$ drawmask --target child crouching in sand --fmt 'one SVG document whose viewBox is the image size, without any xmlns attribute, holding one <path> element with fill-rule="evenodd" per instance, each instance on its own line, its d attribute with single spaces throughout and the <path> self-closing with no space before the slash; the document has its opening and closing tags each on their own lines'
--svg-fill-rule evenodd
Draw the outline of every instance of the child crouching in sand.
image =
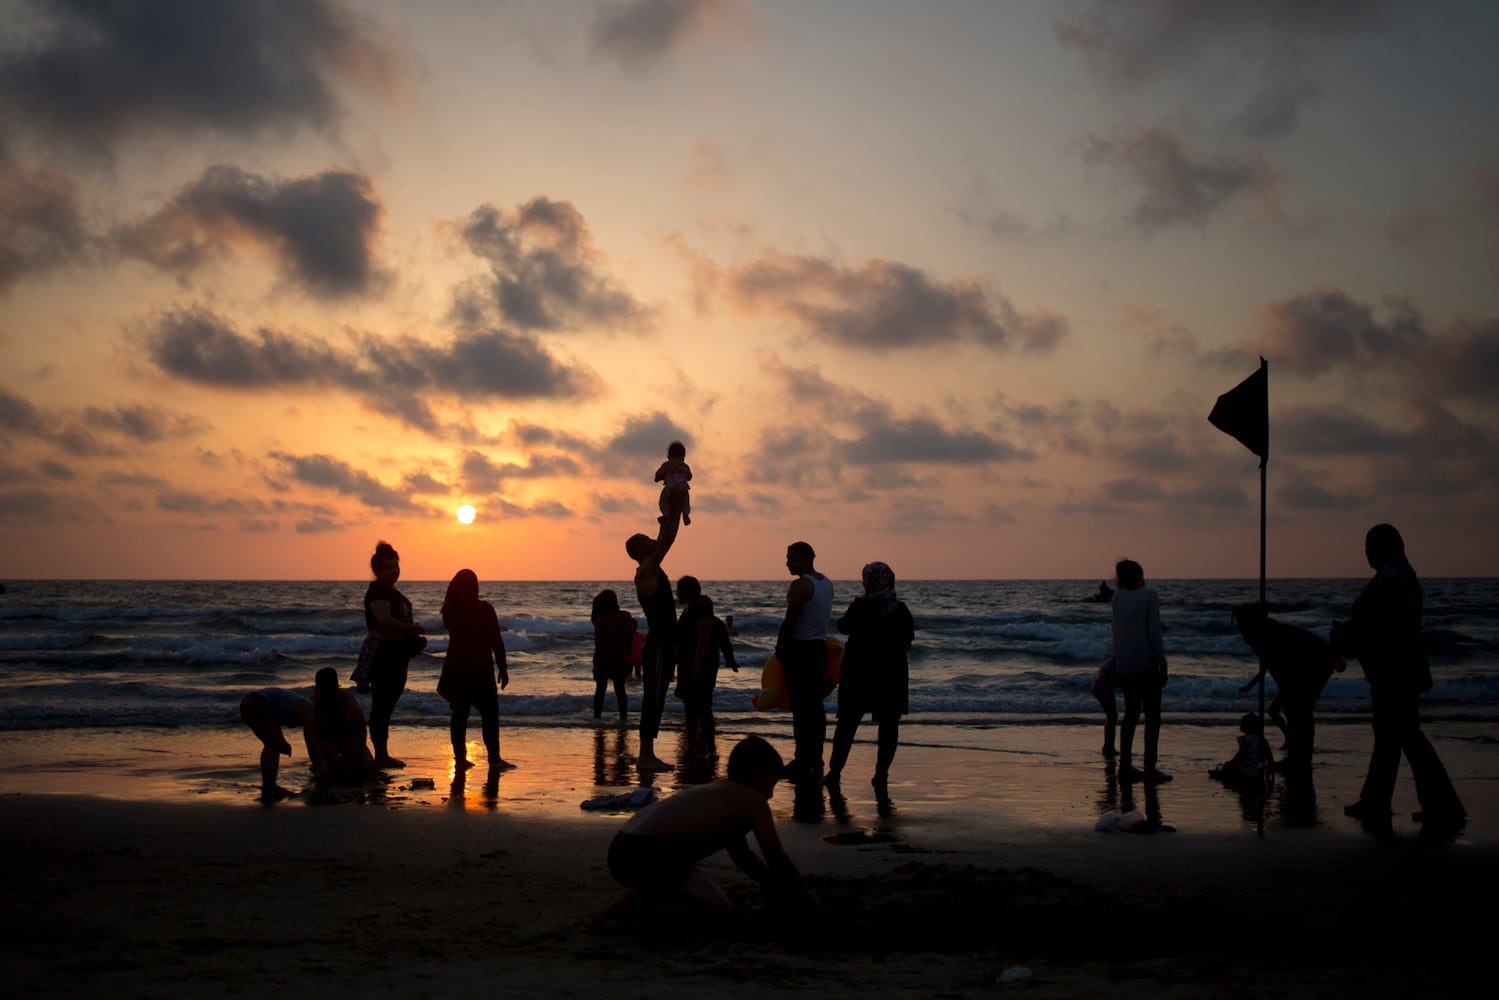
<svg viewBox="0 0 1499 1000">
<path fill-rule="evenodd" d="M 1249 712 L 1241 718 L 1240 729 L 1241 734 L 1237 739 L 1237 751 L 1233 758 L 1208 772 L 1210 778 L 1215 778 L 1228 787 L 1249 789 L 1268 780 L 1273 761 L 1269 745 L 1263 735 L 1263 723 L 1259 716 Z"/>
<path fill-rule="evenodd" d="M 633 904 L 647 900 L 676 905 L 695 913 L 731 913 L 733 908 L 723 891 L 696 866 L 698 861 L 725 849 L 738 868 L 765 888 L 771 905 L 802 910 L 815 903 L 778 838 L 769 804 L 784 765 L 778 752 L 765 740 L 750 735 L 738 743 L 730 753 L 726 778 L 681 792 L 648 807 L 625 823 L 609 847 L 607 867 L 626 892 L 600 919 L 617 916 Z M 761 855 L 750 849 L 745 836 L 753 831 Z"/>
</svg>

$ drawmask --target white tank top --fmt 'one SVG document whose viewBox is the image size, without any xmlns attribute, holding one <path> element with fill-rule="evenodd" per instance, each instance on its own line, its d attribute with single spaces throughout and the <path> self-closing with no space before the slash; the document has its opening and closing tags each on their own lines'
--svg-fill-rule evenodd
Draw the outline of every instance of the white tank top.
<svg viewBox="0 0 1499 1000">
<path fill-rule="evenodd" d="M 810 582 L 813 587 L 813 596 L 807 604 L 803 605 L 791 637 L 796 640 L 825 640 L 834 600 L 834 593 L 831 581 L 825 574 L 819 578 L 811 574 L 802 574 L 801 578 Z"/>
</svg>

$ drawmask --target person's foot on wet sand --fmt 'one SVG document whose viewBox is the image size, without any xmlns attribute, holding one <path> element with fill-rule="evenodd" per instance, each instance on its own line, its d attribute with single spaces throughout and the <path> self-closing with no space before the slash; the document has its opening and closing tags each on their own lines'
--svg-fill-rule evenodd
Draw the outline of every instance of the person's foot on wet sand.
<svg viewBox="0 0 1499 1000">
<path fill-rule="evenodd" d="M 493 770 L 506 770 L 515 769 L 518 765 L 505 759 L 496 757 L 489 760 L 489 767 Z"/>
<path fill-rule="evenodd" d="M 1105 745 L 1101 751 L 1102 756 L 1107 759 L 1112 759 L 1117 757 L 1117 752 L 1112 745 Z"/>
<path fill-rule="evenodd" d="M 262 802 L 272 802 L 279 801 L 286 798 L 295 797 L 298 793 L 293 790 L 282 787 L 278 785 L 267 788 L 263 788 L 258 799 Z"/>
<path fill-rule="evenodd" d="M 406 766 L 405 762 L 387 754 L 376 758 L 374 762 L 377 768 L 400 769 Z"/>
<path fill-rule="evenodd" d="M 1149 783 L 1168 783 L 1173 780 L 1173 776 L 1165 773 L 1154 767 L 1149 767 L 1143 773 L 1144 780 Z"/>
<path fill-rule="evenodd" d="M 456 771 L 465 771 L 473 768 L 475 764 L 466 758 L 455 758 L 454 766 Z"/>
<path fill-rule="evenodd" d="M 667 772 L 675 770 L 675 766 L 662 760 L 654 755 L 641 755 L 636 762 L 636 770 L 643 772 Z"/>
</svg>

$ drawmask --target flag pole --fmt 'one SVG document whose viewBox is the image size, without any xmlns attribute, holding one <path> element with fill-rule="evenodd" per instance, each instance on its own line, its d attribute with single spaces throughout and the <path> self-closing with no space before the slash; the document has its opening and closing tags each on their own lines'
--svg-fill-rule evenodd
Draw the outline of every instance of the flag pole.
<svg viewBox="0 0 1499 1000">
<path fill-rule="evenodd" d="M 1259 565 L 1259 601 L 1262 614 L 1268 617 L 1266 572 L 1267 534 L 1267 469 L 1269 449 L 1268 444 L 1268 421 L 1267 417 L 1264 448 L 1260 464 L 1260 538 Z M 1266 711 L 1265 700 L 1265 688 L 1266 670 L 1265 655 L 1262 651 L 1259 657 L 1260 676 L 1258 698 L 1258 707 L 1261 736 L 1263 740 Z M 1264 832 L 1265 800 L 1268 790 L 1268 786 L 1261 789 L 1257 833 L 1262 836 Z M 1268 414 L 1268 362 L 1261 356 L 1261 370 L 1264 374 L 1266 386 L 1266 405 Z M 1271 777 L 1270 762 L 1267 758 L 1265 762 L 1267 780 Z"/>
</svg>

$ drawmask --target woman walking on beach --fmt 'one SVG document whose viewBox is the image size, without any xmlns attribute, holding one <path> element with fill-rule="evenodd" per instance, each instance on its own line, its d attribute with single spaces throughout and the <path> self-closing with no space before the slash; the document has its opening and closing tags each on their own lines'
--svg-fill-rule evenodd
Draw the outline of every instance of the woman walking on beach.
<svg viewBox="0 0 1499 1000">
<path fill-rule="evenodd" d="M 1358 801 L 1344 811 L 1373 828 L 1388 828 L 1401 753 L 1409 762 L 1421 810 L 1412 817 L 1433 832 L 1460 829 L 1465 823 L 1466 813 L 1436 752 L 1420 728 L 1419 695 L 1432 687 L 1431 669 L 1419 643 L 1424 591 L 1406 555 L 1402 536 L 1392 525 L 1379 523 L 1368 531 L 1365 544 L 1366 560 L 1376 574 L 1355 602 L 1351 620 L 1333 625 L 1332 644 L 1343 655 L 1357 655 L 1370 686 L 1374 742 L 1366 778 Z"/>
<path fill-rule="evenodd" d="M 1150 783 L 1170 782 L 1173 778 L 1156 768 L 1161 715 L 1161 691 L 1168 677 L 1158 597 L 1153 589 L 1146 586 L 1143 569 L 1139 563 L 1126 559 L 1116 564 L 1117 589 L 1111 602 L 1116 685 L 1124 694 L 1124 713 L 1119 729 L 1119 779 L 1125 781 L 1142 779 Z M 1133 735 L 1143 709 L 1145 721 L 1143 772 L 1132 766 Z"/>
<path fill-rule="evenodd" d="M 471 708 L 476 706 L 480 712 L 482 737 L 491 769 L 514 766 L 500 758 L 498 720 L 498 690 L 508 687 L 509 677 L 501 629 L 493 605 L 480 599 L 478 578 L 471 569 L 462 569 L 451 579 L 441 612 L 443 624 L 449 635 L 449 643 L 436 690 L 451 706 L 450 731 L 456 772 L 474 766 L 466 757 L 466 732 Z M 496 688 L 496 667 L 500 683 Z"/>
<path fill-rule="evenodd" d="M 371 701 L 369 728 L 377 767 L 400 768 L 405 766 L 404 762 L 388 755 L 389 726 L 394 707 L 404 691 L 407 682 L 409 659 L 427 646 L 422 627 L 414 621 L 411 602 L 394 586 L 400 577 L 400 556 L 388 542 L 379 541 L 369 564 L 376 579 L 369 585 L 364 600 L 365 618 L 375 643 L 368 670 Z"/>
<path fill-rule="evenodd" d="M 593 704 L 593 717 L 600 719 L 607 690 L 612 683 L 616 698 L 620 721 L 625 723 L 628 718 L 628 700 L 625 683 L 631 669 L 629 659 L 637 626 L 634 616 L 620 609 L 616 592 L 606 588 L 594 597 L 590 619 L 594 628 L 593 674 L 595 685 Z"/>
<path fill-rule="evenodd" d="M 914 640 L 914 622 L 907 606 L 896 597 L 894 573 L 886 563 L 876 561 L 866 565 L 862 572 L 864 594 L 855 599 L 837 623 L 840 632 L 849 636 L 841 668 L 837 709 L 837 721 L 825 784 L 836 790 L 860 723 L 867 712 L 872 714 L 878 728 L 876 765 L 872 782 L 878 796 L 884 796 L 888 785 L 888 774 L 898 746 L 900 717 L 908 712 L 909 665 L 907 652 Z"/>
</svg>

